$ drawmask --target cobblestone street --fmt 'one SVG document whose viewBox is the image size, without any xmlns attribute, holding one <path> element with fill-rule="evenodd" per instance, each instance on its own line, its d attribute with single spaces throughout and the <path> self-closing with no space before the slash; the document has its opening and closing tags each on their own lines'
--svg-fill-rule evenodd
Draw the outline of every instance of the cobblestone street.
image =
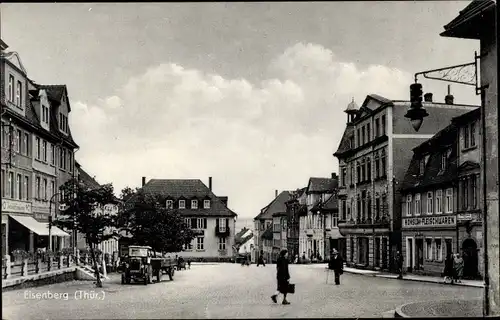
<svg viewBox="0 0 500 320">
<path fill-rule="evenodd" d="M 482 288 L 452 286 L 446 285 L 389 279 L 351 274 L 343 274 L 341 287 L 333 285 L 333 274 L 330 278 L 330 284 L 325 285 L 326 275 L 325 270 L 313 265 L 290 265 L 291 282 L 296 284 L 297 290 L 296 294 L 290 296 L 291 305 L 273 304 L 270 298 L 275 289 L 276 265 L 242 267 L 237 264 L 206 264 L 192 266 L 191 270 L 176 272 L 174 281 L 170 282 L 166 275 L 162 283 L 145 286 L 141 284 L 121 285 L 119 275 L 112 275 L 103 288 L 105 295 L 95 289 L 91 282 L 77 281 L 3 293 L 3 319 L 11 320 L 20 319 L 62 319 L 117 318 L 129 319 L 136 318 L 268 318 L 325 317 L 381 317 L 383 313 L 409 302 L 455 299 L 472 300 L 481 298 Z M 54 293 L 68 293 L 68 300 L 60 299 L 44 299 L 36 300 L 25 298 L 26 293 L 49 292 Z M 100 299 L 77 300 L 74 293 L 80 290 L 97 291 Z"/>
</svg>

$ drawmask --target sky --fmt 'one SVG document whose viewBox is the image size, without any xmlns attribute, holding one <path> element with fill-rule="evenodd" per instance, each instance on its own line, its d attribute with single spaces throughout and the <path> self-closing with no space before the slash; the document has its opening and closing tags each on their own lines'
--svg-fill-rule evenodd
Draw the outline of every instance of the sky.
<svg viewBox="0 0 500 320">
<path fill-rule="evenodd" d="M 80 147 L 75 156 L 84 169 L 101 183 L 113 183 L 116 193 L 126 186 L 140 187 L 141 177 L 173 179 L 199 178 L 208 186 L 208 176 L 213 177 L 213 190 L 216 195 L 229 197 L 229 207 L 243 219 L 254 218 L 274 197 L 275 191 L 292 190 L 306 186 L 310 177 L 328 177 L 339 169 L 334 155 L 345 128 L 346 116 L 343 111 L 353 98 L 360 106 L 368 94 L 375 93 L 390 99 L 409 100 L 409 87 L 416 72 L 474 61 L 474 51 L 480 49 L 477 41 L 440 37 L 443 26 L 453 19 L 470 1 L 405 1 L 395 2 L 372 1 L 368 2 L 338 2 L 288 3 L 284 2 L 186 3 L 85 3 L 1 4 L 0 34 L 11 50 L 18 52 L 30 78 L 40 84 L 67 84 L 72 109 L 69 120 L 73 136 Z M 452 85 L 451 90 L 457 103 L 480 104 L 472 86 Z M 445 82 L 423 80 L 424 92 L 433 92 L 435 101 L 443 102 L 447 87 Z"/>
</svg>

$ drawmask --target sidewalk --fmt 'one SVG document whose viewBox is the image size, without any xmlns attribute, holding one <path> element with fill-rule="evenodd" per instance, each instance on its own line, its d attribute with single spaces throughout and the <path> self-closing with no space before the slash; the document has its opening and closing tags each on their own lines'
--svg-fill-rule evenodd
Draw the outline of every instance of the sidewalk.
<svg viewBox="0 0 500 320">
<path fill-rule="evenodd" d="M 390 279 L 397 279 L 398 275 L 379 271 L 358 269 L 349 267 L 344 267 L 344 272 L 349 273 L 383 278 Z M 444 284 L 443 278 L 434 276 L 426 276 L 410 274 L 403 274 L 403 280 L 409 281 L 413 281 Z M 473 287 L 484 288 L 484 282 L 480 280 L 462 280 L 461 283 L 455 283 L 455 285 Z M 321 263 L 319 264 L 312 264 L 306 266 L 313 268 L 327 268 L 327 263 Z"/>
</svg>

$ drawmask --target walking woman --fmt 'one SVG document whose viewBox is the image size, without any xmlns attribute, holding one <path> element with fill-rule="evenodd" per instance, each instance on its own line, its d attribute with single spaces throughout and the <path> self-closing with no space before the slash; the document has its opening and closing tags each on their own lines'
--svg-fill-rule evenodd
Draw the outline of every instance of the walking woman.
<svg viewBox="0 0 500 320">
<path fill-rule="evenodd" d="M 288 260 L 287 256 L 288 254 L 287 250 L 282 250 L 279 257 L 277 261 L 277 291 L 271 297 L 274 303 L 277 303 L 277 298 L 280 293 L 283 294 L 283 299 L 282 304 L 286 305 L 290 304 L 286 299 L 288 291 L 290 275 L 289 276 Z"/>
<path fill-rule="evenodd" d="M 461 279 L 463 275 L 464 261 L 459 253 L 458 252 L 455 256 L 453 265 L 454 267 L 454 272 L 455 280 L 457 283 L 461 283 Z"/>
</svg>

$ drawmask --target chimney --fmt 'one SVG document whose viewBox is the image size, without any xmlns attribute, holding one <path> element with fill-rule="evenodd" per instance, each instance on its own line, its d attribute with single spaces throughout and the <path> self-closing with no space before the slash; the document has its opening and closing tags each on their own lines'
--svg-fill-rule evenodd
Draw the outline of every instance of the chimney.
<svg viewBox="0 0 500 320">
<path fill-rule="evenodd" d="M 424 101 L 427 102 L 432 102 L 433 94 L 431 93 L 426 93 L 424 96 Z"/>
<path fill-rule="evenodd" d="M 278 195 L 278 190 L 275 190 L 275 199 Z"/>
<path fill-rule="evenodd" d="M 143 188 L 146 183 L 146 177 L 142 177 L 142 186 Z"/>
<path fill-rule="evenodd" d="M 212 191 L 212 177 L 209 177 L 209 190 Z"/>
<path fill-rule="evenodd" d="M 454 97 L 455 96 L 451 95 L 450 90 L 451 86 L 449 84 L 448 87 L 448 94 L 445 98 L 445 103 L 451 105 L 455 104 L 454 103 Z"/>
</svg>

